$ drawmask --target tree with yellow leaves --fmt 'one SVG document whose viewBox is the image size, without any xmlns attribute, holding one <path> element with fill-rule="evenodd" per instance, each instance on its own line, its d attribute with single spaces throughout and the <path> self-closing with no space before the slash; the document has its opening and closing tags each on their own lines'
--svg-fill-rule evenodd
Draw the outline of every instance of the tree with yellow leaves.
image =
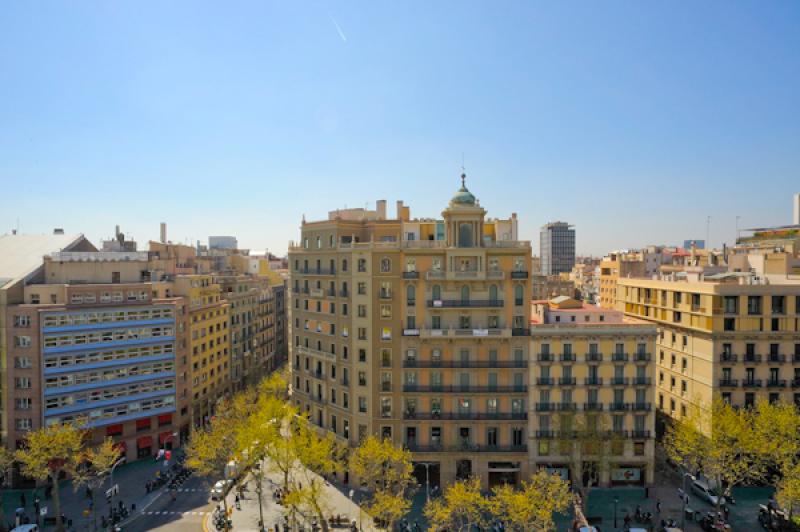
<svg viewBox="0 0 800 532">
<path fill-rule="evenodd" d="M 187 447 L 186 453 L 188 466 L 196 470 L 199 475 L 229 481 L 236 480 L 227 478 L 228 464 L 242 458 L 241 433 L 255 407 L 254 391 L 245 391 L 237 394 L 232 398 L 223 402 L 219 407 L 207 426 L 194 431 Z M 226 516 L 228 515 L 227 494 L 227 485 L 223 492 L 222 501 Z"/>
<path fill-rule="evenodd" d="M 373 436 L 367 437 L 349 458 L 350 470 L 372 493 L 368 503 L 368 511 L 385 529 L 392 530 L 395 522 L 404 516 L 410 508 L 410 502 L 407 496 L 407 491 L 412 482 L 413 467 L 411 461 L 411 453 L 401 447 L 397 447 L 388 439 L 379 440 Z"/>
<path fill-rule="evenodd" d="M 293 511 L 299 510 L 308 513 L 312 513 L 317 519 L 323 531 L 327 532 L 329 528 L 326 516 L 330 514 L 331 510 L 328 506 L 325 477 L 332 474 L 337 468 L 335 439 L 333 435 L 328 433 L 323 436 L 313 427 L 305 416 L 298 416 L 291 421 L 289 438 L 294 453 L 301 467 L 295 469 L 289 492 L 287 494 L 286 501 Z"/>
<path fill-rule="evenodd" d="M 568 483 L 559 476 L 551 474 L 544 470 L 540 470 L 527 482 L 523 481 L 520 490 L 506 484 L 494 490 L 494 498 L 491 502 L 491 512 L 496 518 L 505 522 L 510 532 L 524 532 L 532 530 L 547 532 L 555 530 L 553 514 L 557 512 L 564 512 L 569 506 L 572 500 Z"/>
<path fill-rule="evenodd" d="M 18 450 L 13 454 L 21 466 L 22 475 L 41 481 L 49 480 L 53 487 L 53 501 L 57 532 L 63 532 L 64 526 L 61 517 L 61 508 L 59 488 L 59 480 L 62 473 L 69 474 L 74 474 L 77 466 L 82 460 L 84 443 L 84 432 L 71 424 L 53 424 L 28 433 L 25 439 L 24 448 Z"/>
<path fill-rule="evenodd" d="M 756 406 L 755 413 L 755 427 L 759 441 L 759 447 L 766 456 L 771 466 L 779 471 L 779 477 L 774 479 L 777 489 L 776 498 L 781 505 L 793 513 L 795 508 L 800 505 L 800 437 L 800 415 L 794 404 L 783 402 L 771 403 L 767 401 L 759 401 Z"/>
<path fill-rule="evenodd" d="M 93 527 L 97 528 L 95 497 L 95 491 L 102 486 L 112 469 L 120 458 L 120 451 L 114 444 L 112 438 L 108 438 L 96 447 L 85 450 L 73 472 L 73 486 L 76 491 L 81 485 L 90 488 L 92 495 L 92 505 Z"/>
<path fill-rule="evenodd" d="M 440 498 L 429 500 L 425 505 L 424 514 L 430 524 L 429 531 L 434 532 L 446 531 L 451 532 L 469 532 L 476 527 L 480 529 L 488 528 L 491 519 L 492 509 L 492 503 L 481 494 L 480 478 L 473 477 L 469 479 L 456 482 L 447 487 Z"/>
<path fill-rule="evenodd" d="M 768 456 L 763 450 L 763 432 L 758 429 L 758 415 L 754 409 L 735 409 L 725 401 L 715 398 L 709 410 L 701 410 L 697 405 L 690 409 L 686 416 L 674 422 L 665 435 L 664 446 L 668 456 L 692 474 L 700 474 L 710 481 L 710 487 L 725 496 L 730 496 L 732 488 L 745 482 L 765 479 Z M 718 507 L 722 504 L 719 499 Z"/>
</svg>

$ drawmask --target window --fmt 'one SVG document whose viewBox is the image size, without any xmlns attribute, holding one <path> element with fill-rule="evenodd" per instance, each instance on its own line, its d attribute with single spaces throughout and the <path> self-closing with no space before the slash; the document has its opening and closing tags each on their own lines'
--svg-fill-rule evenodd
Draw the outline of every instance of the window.
<svg viewBox="0 0 800 532">
<path fill-rule="evenodd" d="M 28 418 L 16 418 L 15 421 L 15 426 L 16 430 L 20 431 L 24 431 L 31 430 L 33 426 L 32 419 Z"/>
<path fill-rule="evenodd" d="M 359 397 L 358 400 L 358 407 L 359 413 L 366 413 L 367 411 L 367 398 L 365 397 Z"/>
<path fill-rule="evenodd" d="M 363 318 L 367 317 L 367 309 L 366 305 L 358 305 L 357 309 L 357 313 L 358 317 Z"/>
<path fill-rule="evenodd" d="M 438 285 L 434 285 L 432 288 L 432 300 L 435 301 L 440 301 L 441 299 L 441 287 Z"/>
<path fill-rule="evenodd" d="M 382 281 L 380 285 L 380 298 L 387 299 L 391 299 L 392 295 L 392 283 L 389 281 Z"/>
<path fill-rule="evenodd" d="M 738 296 L 725 296 L 723 301 L 724 305 L 724 313 L 729 314 L 738 314 Z"/>
<path fill-rule="evenodd" d="M 386 418 L 392 418 L 392 401 L 390 397 L 381 397 L 380 402 L 381 400 L 381 417 Z"/>
<path fill-rule="evenodd" d="M 524 290 L 523 285 L 517 284 L 514 288 L 515 302 L 515 306 L 519 306 L 523 305 L 524 301 Z"/>
<path fill-rule="evenodd" d="M 772 314 L 777 314 L 782 315 L 786 313 L 785 296 L 781 295 L 776 296 L 772 296 Z"/>
<path fill-rule="evenodd" d="M 15 385 L 15 389 L 27 389 L 31 388 L 31 379 L 28 377 L 17 377 L 14 379 Z"/>
<path fill-rule="evenodd" d="M 347 259 L 343 259 L 341 268 L 343 272 L 347 272 L 348 270 L 348 263 Z"/>
<path fill-rule="evenodd" d="M 749 315 L 758 315 L 762 313 L 762 300 L 761 296 L 748 296 L 748 307 L 747 305 Z"/>
<path fill-rule="evenodd" d="M 491 303 L 496 303 L 498 300 L 498 290 L 496 285 L 490 285 L 489 290 L 489 299 Z"/>
<path fill-rule="evenodd" d="M 416 270 L 416 262 L 414 258 L 407 258 L 406 263 L 406 271 L 409 272 L 415 272 Z"/>
<path fill-rule="evenodd" d="M 384 304 L 380 305 L 380 315 L 381 319 L 391 319 L 392 315 L 392 305 L 390 304 Z"/>
<path fill-rule="evenodd" d="M 25 397 L 20 398 L 15 398 L 15 410 L 30 410 L 31 408 L 32 402 L 31 398 Z"/>
<path fill-rule="evenodd" d="M 363 273 L 367 271 L 367 263 L 366 259 L 361 258 L 359 259 L 358 260 L 357 267 L 357 271 L 361 273 Z"/>
<path fill-rule="evenodd" d="M 23 316 L 16 315 L 14 318 L 14 326 L 24 328 L 30 326 L 31 322 L 30 316 L 21 315 Z"/>
<path fill-rule="evenodd" d="M 407 306 L 415 306 L 416 293 L 415 286 L 413 285 L 408 285 L 406 291 Z"/>
<path fill-rule="evenodd" d="M 29 336 L 14 336 L 14 343 L 15 347 L 30 347 L 31 345 L 31 337 Z"/>
<path fill-rule="evenodd" d="M 14 368 L 26 369 L 32 367 L 32 363 L 30 357 L 24 356 L 19 356 L 14 359 Z"/>
<path fill-rule="evenodd" d="M 380 269 L 381 273 L 387 273 L 391 272 L 391 259 L 385 257 L 381 259 L 380 265 Z"/>
<path fill-rule="evenodd" d="M 364 349 L 359 349 L 359 354 L 358 361 L 362 363 L 365 363 L 366 361 L 366 350 Z"/>
<path fill-rule="evenodd" d="M 735 331 L 735 318 L 724 318 L 724 330 L 727 331 Z"/>
</svg>

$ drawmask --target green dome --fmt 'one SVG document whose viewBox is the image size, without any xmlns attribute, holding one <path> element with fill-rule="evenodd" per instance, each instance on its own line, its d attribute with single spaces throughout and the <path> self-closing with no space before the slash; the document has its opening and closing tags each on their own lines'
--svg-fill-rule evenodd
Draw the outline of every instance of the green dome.
<svg viewBox="0 0 800 532">
<path fill-rule="evenodd" d="M 462 186 L 451 199 L 450 203 L 454 205 L 463 205 L 474 206 L 476 202 L 476 198 L 466 187 L 464 182 L 467 175 L 462 174 Z"/>
</svg>

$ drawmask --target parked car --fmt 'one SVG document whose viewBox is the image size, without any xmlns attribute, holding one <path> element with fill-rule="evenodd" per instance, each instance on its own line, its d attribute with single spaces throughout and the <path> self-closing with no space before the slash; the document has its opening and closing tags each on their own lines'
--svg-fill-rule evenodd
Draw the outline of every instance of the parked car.
<svg viewBox="0 0 800 532">
<path fill-rule="evenodd" d="M 692 492 L 696 494 L 700 498 L 711 505 L 716 506 L 718 502 L 721 504 L 725 504 L 725 498 L 714 493 L 706 483 L 700 480 L 695 480 L 692 485 Z"/>
<path fill-rule="evenodd" d="M 39 529 L 38 525 L 34 524 L 24 524 L 19 526 L 12 529 L 11 532 L 39 532 L 40 529 Z"/>
<path fill-rule="evenodd" d="M 227 480 L 220 480 L 216 482 L 210 491 L 210 495 L 212 500 L 220 500 L 224 497 L 227 492 L 228 488 L 233 481 L 229 479 Z"/>
</svg>

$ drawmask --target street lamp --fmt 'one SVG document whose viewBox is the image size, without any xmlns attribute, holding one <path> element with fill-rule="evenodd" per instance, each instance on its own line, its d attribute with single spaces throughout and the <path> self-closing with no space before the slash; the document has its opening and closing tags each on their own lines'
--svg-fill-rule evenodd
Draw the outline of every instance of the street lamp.
<svg viewBox="0 0 800 532">
<path fill-rule="evenodd" d="M 116 468 L 118 466 L 126 460 L 124 456 L 116 461 L 112 466 L 110 472 L 110 495 L 109 499 L 110 509 L 113 512 L 114 507 L 113 502 L 114 492 L 115 494 L 114 486 L 115 486 L 113 478 L 114 471 Z"/>
<path fill-rule="evenodd" d="M 617 521 L 617 505 L 619 501 L 618 497 L 614 497 L 613 501 L 614 503 L 614 528 L 616 529 L 618 524 Z"/>
<path fill-rule="evenodd" d="M 686 483 L 686 479 L 687 477 L 695 481 L 695 477 L 688 472 L 684 472 L 682 479 L 683 490 L 682 499 L 682 511 L 681 528 L 685 530 L 685 524 L 687 504 L 689 499 L 688 494 Z"/>
<path fill-rule="evenodd" d="M 429 470 L 430 466 L 436 464 L 429 462 L 419 462 L 418 464 L 425 467 L 426 471 L 426 501 L 430 501 L 430 483 Z"/>
</svg>

